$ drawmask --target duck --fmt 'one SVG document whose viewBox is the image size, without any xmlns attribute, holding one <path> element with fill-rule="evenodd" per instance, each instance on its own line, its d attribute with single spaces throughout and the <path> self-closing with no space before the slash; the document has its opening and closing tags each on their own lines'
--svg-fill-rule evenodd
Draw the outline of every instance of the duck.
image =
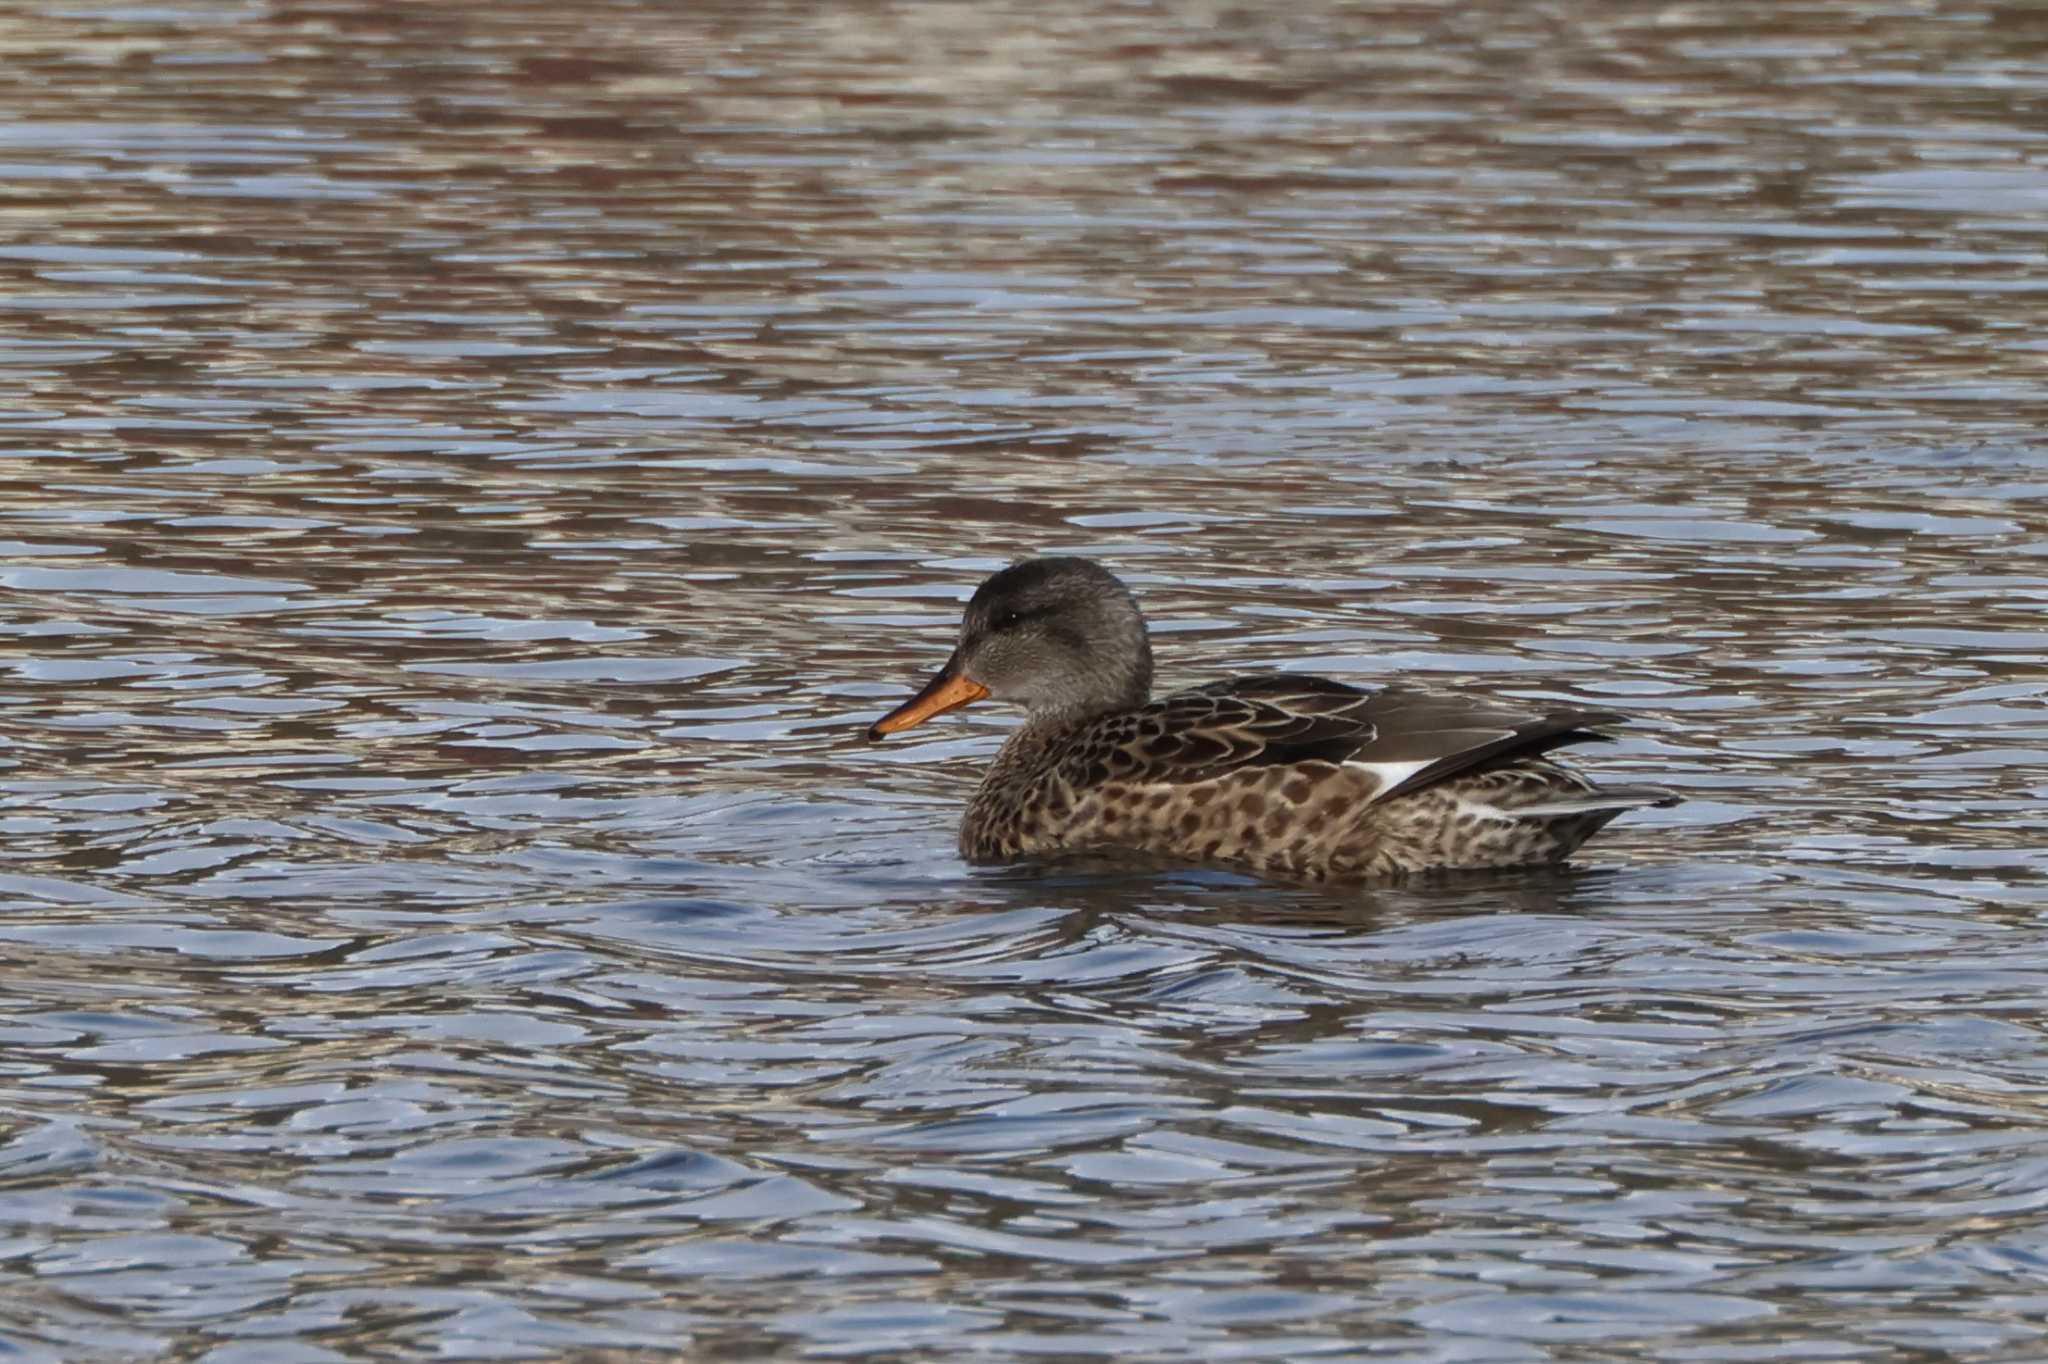
<svg viewBox="0 0 2048 1364">
<path fill-rule="evenodd" d="M 1025 718 L 1003 743 L 966 806 L 959 830 L 959 851 L 972 864 L 1000 863 L 1074 852 L 1132 852 L 1311 882 L 1393 880 L 1419 873 L 1536 867 L 1560 863 L 1620 814 L 1679 803 L 1678 794 L 1656 786 L 1598 786 L 1548 754 L 1601 739 L 1626 717 L 1606 711 L 1499 704 L 1402 684 L 1370 690 L 1312 675 L 1261 672 L 1152 697 L 1154 663 L 1148 629 L 1134 594 L 1112 572 L 1089 558 L 1053 556 L 1018 561 L 982 581 L 969 600 L 952 654 L 922 689 L 867 728 L 872 743 L 986 698 L 1021 706 Z"/>
</svg>

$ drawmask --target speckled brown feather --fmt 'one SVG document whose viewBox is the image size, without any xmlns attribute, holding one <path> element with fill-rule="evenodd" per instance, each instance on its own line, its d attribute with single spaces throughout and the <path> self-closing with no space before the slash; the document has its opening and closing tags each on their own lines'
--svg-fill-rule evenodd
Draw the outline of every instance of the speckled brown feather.
<svg viewBox="0 0 2048 1364">
<path fill-rule="evenodd" d="M 1139 708 L 1080 720 L 1035 716 L 1007 742 L 969 806 L 961 828 L 961 851 L 976 862 L 1092 847 L 1137 849 L 1310 879 L 1377 878 L 1427 869 L 1518 866 L 1560 861 L 1624 809 L 1676 800 L 1650 787 L 1599 793 L 1584 778 L 1539 756 L 1556 747 L 1605 737 L 1588 728 L 1620 717 L 1570 710 L 1534 715 L 1404 688 L 1372 693 L 1316 677 L 1262 676 L 1236 679 L 1159 699 Z M 1427 764 L 1397 782 L 1359 763 Z"/>
</svg>

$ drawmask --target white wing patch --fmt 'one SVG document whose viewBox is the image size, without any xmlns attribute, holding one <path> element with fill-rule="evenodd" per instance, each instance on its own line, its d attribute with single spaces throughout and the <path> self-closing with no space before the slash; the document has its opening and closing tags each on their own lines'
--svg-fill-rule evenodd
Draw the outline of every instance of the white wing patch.
<svg viewBox="0 0 2048 1364">
<path fill-rule="evenodd" d="M 1370 773 L 1378 784 L 1372 799 L 1377 799 L 1417 772 L 1431 765 L 1431 758 L 1404 762 L 1366 762 L 1353 760 L 1344 762 L 1343 766 L 1357 769 Z"/>
</svg>

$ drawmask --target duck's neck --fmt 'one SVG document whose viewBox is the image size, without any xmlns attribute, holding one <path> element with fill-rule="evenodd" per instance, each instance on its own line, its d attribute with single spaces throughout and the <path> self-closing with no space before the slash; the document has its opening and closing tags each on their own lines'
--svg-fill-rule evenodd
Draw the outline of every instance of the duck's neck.
<svg viewBox="0 0 2048 1364">
<path fill-rule="evenodd" d="M 1024 723 L 1007 738 L 984 777 L 983 786 L 987 788 L 1033 778 L 1044 768 L 1057 760 L 1065 743 L 1075 731 L 1108 712 L 1098 707 L 1073 706 L 1037 709 L 1027 713 Z"/>
</svg>

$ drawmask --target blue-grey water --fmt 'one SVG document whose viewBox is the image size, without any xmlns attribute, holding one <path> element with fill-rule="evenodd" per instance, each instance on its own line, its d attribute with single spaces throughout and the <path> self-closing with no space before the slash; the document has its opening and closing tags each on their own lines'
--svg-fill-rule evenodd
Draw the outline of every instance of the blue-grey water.
<svg viewBox="0 0 2048 1364">
<path fill-rule="evenodd" d="M 0 1359 L 291 1364 L 380 1359 L 1920 1361 L 2048 1357 L 2048 338 L 2048 19 L 2029 4 L 1227 3 L 376 2 L 19 5 L 0 42 Z M 1269 667 L 1617 707 L 1639 720 L 1588 766 L 1681 789 L 1688 803 L 1626 818 L 1559 872 L 1329 893 L 1157 866 L 972 871 L 953 852 L 954 820 L 1008 717 L 976 710 L 874 748 L 858 732 L 943 659 L 963 595 L 991 568 L 1035 550 L 1098 555 L 1141 593 L 1168 686 Z"/>
</svg>

